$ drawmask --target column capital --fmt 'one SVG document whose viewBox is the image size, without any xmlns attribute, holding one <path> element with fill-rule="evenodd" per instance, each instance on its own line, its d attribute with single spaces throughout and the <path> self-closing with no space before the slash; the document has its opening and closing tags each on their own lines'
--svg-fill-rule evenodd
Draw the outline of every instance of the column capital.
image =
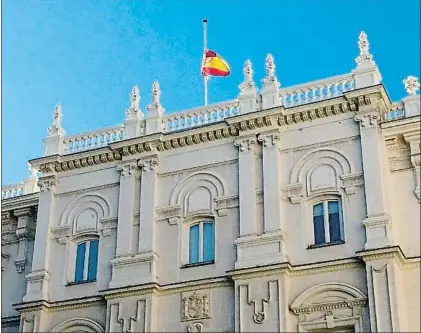
<svg viewBox="0 0 421 333">
<path fill-rule="evenodd" d="M 117 171 L 120 171 L 121 173 L 121 178 L 126 177 L 134 175 L 135 170 L 137 169 L 137 165 L 136 161 L 132 160 L 133 161 L 128 161 L 119 163 L 117 166 Z"/>
<path fill-rule="evenodd" d="M 369 128 L 376 127 L 378 124 L 379 119 L 379 115 L 377 111 L 373 110 L 369 111 L 363 111 L 357 112 L 357 113 L 354 118 L 354 120 L 358 122 L 360 124 L 360 128 Z"/>
<path fill-rule="evenodd" d="M 34 212 L 32 208 L 28 207 L 24 208 L 14 209 L 13 211 L 13 215 L 17 217 L 26 216 L 32 217 L 30 216 L 32 216 Z"/>
<path fill-rule="evenodd" d="M 239 151 L 242 152 L 251 151 L 255 145 L 256 143 L 256 138 L 254 135 L 249 137 L 244 137 L 238 138 L 234 141 L 234 145 L 239 147 Z"/>
<path fill-rule="evenodd" d="M 54 187 L 58 184 L 58 180 L 57 176 L 53 175 L 49 175 L 51 176 L 41 177 L 39 180 L 37 184 L 39 186 L 40 190 L 40 192 L 48 192 Z"/>
<path fill-rule="evenodd" d="M 141 169 L 143 172 L 147 172 L 156 171 L 157 167 L 158 167 L 159 163 L 158 157 L 148 157 L 150 158 L 141 159 L 138 161 L 138 165 Z"/>
<path fill-rule="evenodd" d="M 280 134 L 279 130 L 271 130 L 273 131 L 264 132 L 259 134 L 258 137 L 258 141 L 263 143 L 263 147 L 266 148 L 274 147 L 277 146 L 280 141 Z"/>
</svg>

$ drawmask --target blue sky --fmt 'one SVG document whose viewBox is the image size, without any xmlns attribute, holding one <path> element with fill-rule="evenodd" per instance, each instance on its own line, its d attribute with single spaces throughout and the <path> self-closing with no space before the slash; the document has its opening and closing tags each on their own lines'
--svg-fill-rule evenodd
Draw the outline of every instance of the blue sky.
<svg viewBox="0 0 421 333">
<path fill-rule="evenodd" d="M 43 155 L 42 139 L 52 121 L 52 112 L 56 103 L 61 102 L 64 114 L 63 125 L 68 135 L 121 123 L 129 103 L 129 96 L 132 86 L 136 84 L 140 87 L 142 110 L 149 102 L 152 82 L 158 78 L 162 92 L 162 103 L 168 113 L 203 105 L 203 81 L 199 74 L 202 51 L 202 18 L 208 18 L 208 47 L 218 52 L 229 62 L 232 72 L 230 77 L 212 79 L 209 89 L 209 103 L 236 98 L 242 77 L 242 65 L 249 57 L 254 67 L 256 84 L 264 75 L 264 58 L 269 51 L 274 55 L 279 80 L 283 86 L 287 86 L 349 72 L 355 67 L 354 59 L 358 55 L 357 40 L 360 31 L 365 30 L 369 38 L 371 51 L 383 75 L 383 80 L 392 99 L 397 100 L 405 96 L 402 80 L 408 75 L 420 76 L 420 0 L 370 0 L 283 0 L 261 1 L 249 0 L 213 1 L 173 0 L 151 1 L 143 0 L 96 1 L 76 0 L 2 0 L 2 184 L 16 183 L 29 175 L 25 161 Z"/>
</svg>

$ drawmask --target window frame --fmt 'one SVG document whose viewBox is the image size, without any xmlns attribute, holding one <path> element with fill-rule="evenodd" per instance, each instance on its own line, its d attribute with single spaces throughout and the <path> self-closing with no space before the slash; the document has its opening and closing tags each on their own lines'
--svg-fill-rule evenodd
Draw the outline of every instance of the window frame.
<svg viewBox="0 0 421 333">
<path fill-rule="evenodd" d="M 181 245 L 181 259 L 180 257 L 181 268 L 185 268 L 213 264 L 216 262 L 217 253 L 216 252 L 216 239 L 217 229 L 214 216 L 209 214 L 196 214 L 188 218 L 182 223 L 181 228 L 182 237 L 180 247 Z M 204 245 L 204 236 L 203 227 L 205 223 L 212 223 L 213 227 L 213 259 L 204 261 L 203 259 Z M 189 259 L 190 249 L 190 228 L 196 225 L 199 225 L 199 261 L 194 263 L 190 263 L 190 257 Z"/>
<path fill-rule="evenodd" d="M 76 236 L 67 243 L 67 254 L 66 273 L 67 271 L 65 284 L 66 286 L 77 285 L 96 282 L 98 280 L 100 265 L 100 245 L 101 243 L 99 234 L 90 232 L 85 234 Z M 78 245 L 82 243 L 86 243 L 90 245 L 85 246 L 85 261 L 86 259 L 86 254 L 90 249 L 86 252 L 86 247 L 90 247 L 91 241 L 98 241 L 97 258 L 97 266 L 95 279 L 89 280 L 89 279 L 76 282 L 76 262 Z M 87 277 L 89 273 L 89 255 L 87 259 L 86 272 Z M 84 268 L 83 274 L 85 277 L 85 266 Z"/>
<path fill-rule="evenodd" d="M 318 195 L 308 200 L 307 219 L 305 219 L 309 221 L 310 225 L 308 236 L 307 247 L 308 249 L 345 244 L 347 235 L 346 228 L 346 213 L 344 198 L 343 196 L 335 192 L 336 193 L 326 193 L 322 195 Z M 329 226 L 328 210 L 328 206 L 327 202 L 336 200 L 339 204 L 339 211 L 340 227 L 342 239 L 338 241 L 330 241 Z M 323 203 L 323 213 L 325 237 L 325 243 L 316 243 L 314 223 L 314 214 L 313 210 L 316 205 L 321 204 L 319 203 Z"/>
</svg>

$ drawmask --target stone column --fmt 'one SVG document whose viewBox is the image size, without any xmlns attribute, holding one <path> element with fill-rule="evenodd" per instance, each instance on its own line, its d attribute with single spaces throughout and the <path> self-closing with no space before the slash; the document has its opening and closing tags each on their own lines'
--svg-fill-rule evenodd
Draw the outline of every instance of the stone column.
<svg viewBox="0 0 421 333">
<path fill-rule="evenodd" d="M 38 184 L 40 188 L 39 201 L 36 228 L 36 235 L 34 245 L 34 251 L 31 272 L 26 276 L 28 283 L 27 288 L 27 292 L 23 299 L 24 302 L 38 300 L 42 299 L 49 300 L 48 287 L 50 276 L 49 267 L 50 245 L 51 245 L 50 232 L 54 218 L 55 200 L 55 190 L 57 182 L 57 179 L 55 175 L 41 177 Z"/>
<path fill-rule="evenodd" d="M 253 136 L 239 138 L 235 140 L 234 144 L 239 147 L 239 156 L 238 160 L 239 170 L 239 200 L 240 222 L 240 237 L 251 235 L 256 235 L 257 231 L 256 220 L 256 185 L 255 172 L 256 174 L 255 151 L 256 138 L 253 134 Z"/>
<path fill-rule="evenodd" d="M 133 251 L 132 240 L 133 224 L 134 206 L 135 184 L 135 172 L 137 168 L 137 164 L 135 160 L 124 162 L 118 165 L 117 170 L 121 171 L 120 183 L 119 198 L 118 220 L 117 231 L 117 240 L 116 257 L 131 255 Z"/>
<path fill-rule="evenodd" d="M 29 242 L 30 232 L 30 220 L 33 214 L 32 208 L 22 208 L 14 210 L 13 214 L 18 218 L 18 223 L 16 231 L 16 234 L 19 240 L 18 247 L 18 252 L 15 261 L 16 268 L 19 274 L 25 270 L 27 261 L 27 254 Z"/>
<path fill-rule="evenodd" d="M 363 171 L 364 175 L 365 196 L 367 213 L 367 217 L 363 222 L 366 229 L 366 239 L 365 249 L 379 248 L 391 245 L 393 244 L 391 232 L 391 226 L 390 213 L 388 209 L 387 195 L 386 191 L 388 182 L 388 178 L 386 174 L 388 171 L 388 163 L 385 150 L 385 144 L 378 125 L 379 113 L 375 110 L 373 105 L 361 105 L 354 119 L 359 122 L 361 142 Z"/>
</svg>

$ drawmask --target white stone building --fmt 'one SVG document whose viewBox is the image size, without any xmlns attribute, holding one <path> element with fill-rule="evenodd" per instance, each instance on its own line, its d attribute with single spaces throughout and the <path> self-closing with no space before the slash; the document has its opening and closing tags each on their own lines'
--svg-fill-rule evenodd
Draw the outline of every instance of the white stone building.
<svg viewBox="0 0 421 333">
<path fill-rule="evenodd" d="M 356 68 L 347 74 L 285 88 L 278 81 L 272 55 L 266 57 L 266 76 L 259 91 L 253 80 L 253 71 L 249 60 L 244 65 L 244 79 L 237 99 L 180 113 L 165 114 L 158 82 L 153 83 L 152 100 L 145 113 L 140 110 L 140 92 L 135 86 L 123 125 L 66 137 L 61 123 L 62 115 L 59 105 L 54 112 L 54 120 L 44 141 L 45 156 L 30 161 L 31 176 L 20 184 L 2 186 L 2 331 L 7 332 L 183 332 L 270 332 L 327 332 L 381 332 L 420 331 L 420 104 L 417 78 L 409 77 L 403 82 L 409 95 L 399 102 L 391 101 L 381 81 L 381 74 L 371 55 L 366 34 L 361 33 Z"/>
</svg>

